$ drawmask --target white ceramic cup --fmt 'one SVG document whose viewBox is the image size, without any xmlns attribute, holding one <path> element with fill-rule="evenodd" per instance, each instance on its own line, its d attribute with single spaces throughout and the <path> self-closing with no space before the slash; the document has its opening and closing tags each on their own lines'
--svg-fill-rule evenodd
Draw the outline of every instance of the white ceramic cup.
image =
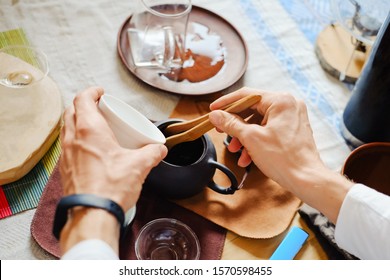
<svg viewBox="0 0 390 280">
<path fill-rule="evenodd" d="M 135 149 L 142 147 L 148 144 L 164 144 L 166 140 L 162 132 L 149 120 L 145 116 L 126 103 L 111 95 L 104 94 L 99 100 L 98 107 L 112 130 L 119 144 L 124 148 Z"/>
</svg>

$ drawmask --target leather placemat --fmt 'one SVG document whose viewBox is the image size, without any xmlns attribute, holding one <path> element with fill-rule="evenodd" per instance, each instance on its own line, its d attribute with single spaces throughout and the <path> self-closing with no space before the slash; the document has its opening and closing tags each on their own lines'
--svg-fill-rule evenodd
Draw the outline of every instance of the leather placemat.
<svg viewBox="0 0 390 280">
<path fill-rule="evenodd" d="M 188 199 L 174 201 L 175 203 L 193 211 L 215 223 L 241 236 L 252 238 L 271 238 L 278 235 L 287 229 L 302 202 L 289 192 L 284 189 L 275 182 L 264 176 L 261 171 L 256 168 L 256 166 L 252 166 L 243 188 L 232 195 L 225 195 L 217 193 L 206 187 L 203 192 L 195 196 Z M 191 119 L 209 112 L 209 104 L 219 95 L 199 96 L 201 97 L 186 96 L 182 97 L 177 106 L 171 114 L 170 118 Z M 229 153 L 223 144 L 226 134 L 219 133 L 214 129 L 208 133 L 216 147 L 218 161 L 226 165 L 235 173 L 240 181 L 244 173 L 244 169 L 237 166 L 237 155 Z M 227 186 L 229 183 L 228 179 L 223 175 L 218 170 L 214 178 L 219 184 Z"/>
<path fill-rule="evenodd" d="M 207 260 L 220 259 L 221 257 L 227 230 L 190 211 L 173 203 L 149 193 L 143 192 L 137 204 L 137 210 L 135 218 L 128 229 L 125 237 L 120 241 L 120 259 L 136 259 L 134 247 L 136 238 L 142 226 L 154 219 L 164 217 L 175 218 L 190 226 L 198 237 L 201 247 L 201 252 L 200 259 Z M 57 204 L 62 195 L 62 188 L 58 168 L 56 167 L 43 193 L 32 222 L 31 229 L 31 233 L 36 242 L 46 251 L 59 259 L 61 254 L 58 242 L 52 234 L 52 228 L 55 210 Z"/>
</svg>

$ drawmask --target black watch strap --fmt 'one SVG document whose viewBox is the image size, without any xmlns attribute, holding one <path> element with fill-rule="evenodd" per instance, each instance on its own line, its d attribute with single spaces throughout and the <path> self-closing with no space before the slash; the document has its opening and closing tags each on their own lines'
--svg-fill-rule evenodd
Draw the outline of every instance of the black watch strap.
<svg viewBox="0 0 390 280">
<path fill-rule="evenodd" d="M 66 196 L 61 199 L 58 204 L 56 210 L 54 219 L 53 230 L 53 234 L 58 240 L 62 229 L 65 225 L 67 221 L 68 217 L 68 209 L 78 206 L 90 207 L 103 209 L 109 212 L 114 215 L 117 219 L 121 227 L 121 236 L 125 228 L 124 226 L 125 216 L 123 209 L 115 202 L 109 199 L 101 197 L 91 194 L 76 194 L 74 195 Z"/>
</svg>

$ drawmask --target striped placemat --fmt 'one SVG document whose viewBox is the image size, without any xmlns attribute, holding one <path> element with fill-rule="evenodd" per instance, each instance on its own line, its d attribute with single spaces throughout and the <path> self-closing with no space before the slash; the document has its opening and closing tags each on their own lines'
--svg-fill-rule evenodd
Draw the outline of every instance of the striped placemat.
<svg viewBox="0 0 390 280">
<path fill-rule="evenodd" d="M 7 31 L 3 32 L 0 32 L 0 48 L 7 47 L 5 46 L 12 45 L 28 45 L 30 44 L 23 30 L 24 29 L 16 29 Z"/>
<path fill-rule="evenodd" d="M 58 160 L 61 150 L 59 140 L 58 138 L 46 154 L 30 172 L 18 181 L 8 184 L 0 186 L 0 219 L 10 216 L 23 211 L 37 207 L 40 198 L 48 180 Z M 15 29 L 4 32 L 0 32 L 0 48 L 10 45 L 30 45 L 26 35 L 22 29 Z"/>
</svg>

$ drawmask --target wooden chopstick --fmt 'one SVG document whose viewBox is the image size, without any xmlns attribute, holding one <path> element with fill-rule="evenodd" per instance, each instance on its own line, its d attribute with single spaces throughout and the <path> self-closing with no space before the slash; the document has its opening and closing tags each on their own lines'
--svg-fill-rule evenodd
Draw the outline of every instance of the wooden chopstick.
<svg viewBox="0 0 390 280">
<path fill-rule="evenodd" d="M 179 131 L 180 133 L 167 137 L 165 145 L 170 149 L 171 148 L 179 143 L 183 142 L 192 141 L 200 137 L 208 131 L 214 127 L 209 120 L 209 113 L 190 121 L 184 122 L 184 125 L 181 126 L 175 125 L 173 131 Z M 257 103 L 261 100 L 261 96 L 257 95 L 249 95 L 233 103 L 226 107 L 225 111 L 231 113 L 238 113 L 252 106 Z M 172 133 L 172 129 L 167 133 Z M 182 124 L 181 122 L 177 124 Z M 166 130 L 163 132 L 166 133 Z"/>
<path fill-rule="evenodd" d="M 175 123 L 171 124 L 165 128 L 164 133 L 167 135 L 171 135 L 183 132 L 192 128 L 206 120 L 208 120 L 210 112 L 206 114 L 201 116 L 194 119 L 178 123 Z M 254 104 L 255 104 L 261 100 L 261 96 L 255 95 L 249 95 L 230 104 L 221 109 L 231 113 L 237 113 L 242 111 L 248 108 Z M 242 102 L 246 102 L 246 100 L 253 100 L 254 102 L 253 104 L 246 107 L 247 108 L 242 108 L 241 104 L 246 105 Z"/>
</svg>

